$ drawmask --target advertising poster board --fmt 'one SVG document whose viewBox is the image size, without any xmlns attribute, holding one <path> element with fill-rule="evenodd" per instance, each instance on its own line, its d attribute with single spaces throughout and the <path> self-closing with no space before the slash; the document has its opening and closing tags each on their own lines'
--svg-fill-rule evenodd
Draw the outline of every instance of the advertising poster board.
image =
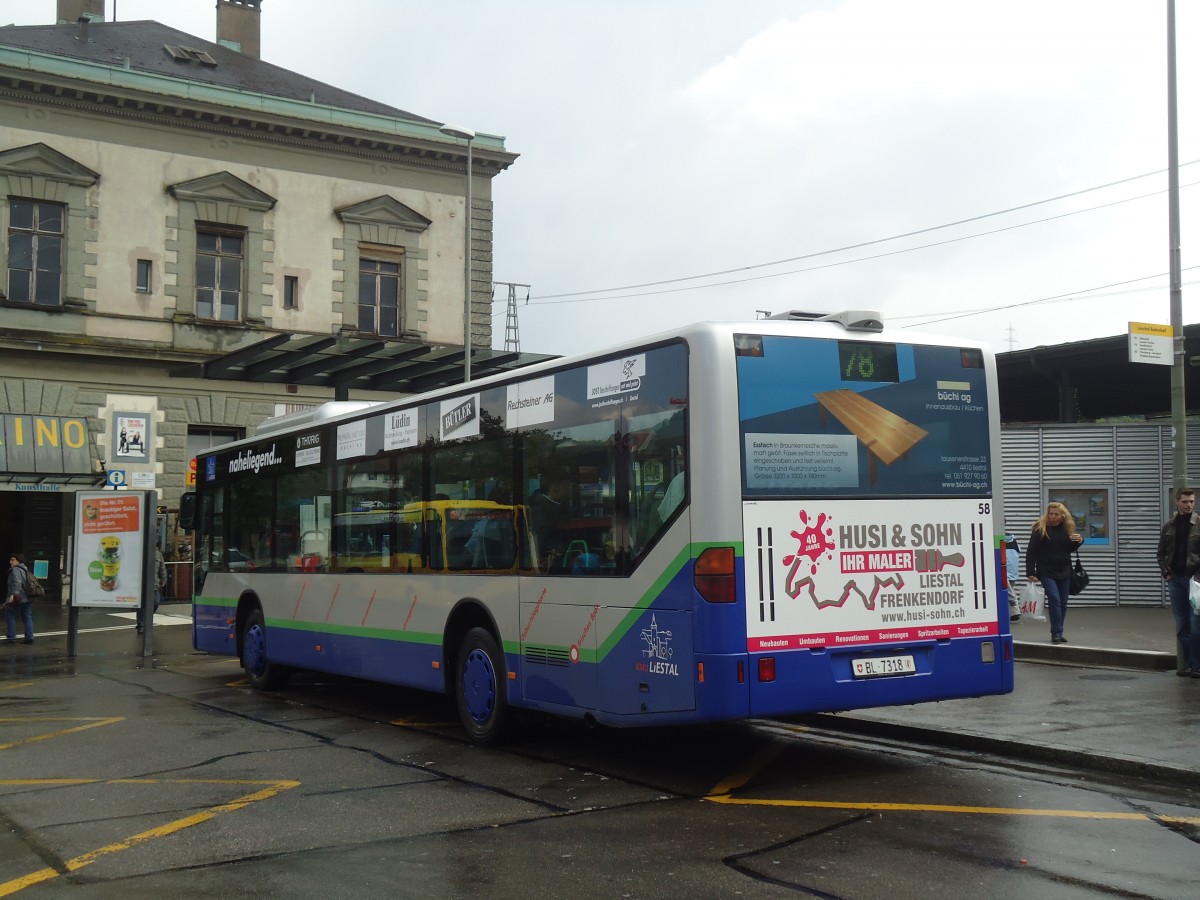
<svg viewBox="0 0 1200 900">
<path fill-rule="evenodd" d="M 118 412 L 113 415 L 113 435 L 115 445 L 112 450 L 112 459 L 119 462 L 145 463 L 150 461 L 151 429 L 150 415 L 146 413 Z"/>
<path fill-rule="evenodd" d="M 77 607 L 106 607 L 136 610 L 142 602 L 145 563 L 144 528 L 148 505 L 147 493 L 127 491 L 81 492 L 76 495 L 75 558 L 73 572 L 72 606 Z"/>
</svg>

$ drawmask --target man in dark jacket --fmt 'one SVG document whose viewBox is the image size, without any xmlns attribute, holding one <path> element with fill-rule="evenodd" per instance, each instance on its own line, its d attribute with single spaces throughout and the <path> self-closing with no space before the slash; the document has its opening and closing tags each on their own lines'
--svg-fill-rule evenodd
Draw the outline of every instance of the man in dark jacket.
<svg viewBox="0 0 1200 900">
<path fill-rule="evenodd" d="M 1181 667 L 1176 675 L 1200 677 L 1200 628 L 1195 627 L 1200 620 L 1194 616 L 1190 604 L 1190 582 L 1200 566 L 1200 516 L 1195 511 L 1195 491 L 1189 488 L 1180 488 L 1175 494 L 1177 513 L 1161 527 L 1157 549 L 1157 561 L 1168 588 L 1168 593 L 1177 628 L 1177 634 L 1181 655 Z"/>
</svg>

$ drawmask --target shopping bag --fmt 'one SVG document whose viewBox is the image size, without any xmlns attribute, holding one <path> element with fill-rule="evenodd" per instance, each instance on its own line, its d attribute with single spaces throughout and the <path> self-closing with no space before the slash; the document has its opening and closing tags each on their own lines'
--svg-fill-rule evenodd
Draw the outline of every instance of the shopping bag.
<svg viewBox="0 0 1200 900">
<path fill-rule="evenodd" d="M 1038 621 L 1045 621 L 1045 592 L 1040 583 L 1026 582 L 1020 587 L 1020 606 L 1021 614 Z"/>
<path fill-rule="evenodd" d="M 1200 583 L 1193 577 L 1189 582 L 1189 601 L 1193 614 L 1200 615 Z"/>
<path fill-rule="evenodd" d="M 1079 555 L 1078 550 L 1075 550 L 1075 561 L 1070 576 L 1069 591 L 1069 595 L 1073 596 L 1082 592 L 1088 585 L 1090 581 L 1090 577 L 1082 565 Z"/>
</svg>

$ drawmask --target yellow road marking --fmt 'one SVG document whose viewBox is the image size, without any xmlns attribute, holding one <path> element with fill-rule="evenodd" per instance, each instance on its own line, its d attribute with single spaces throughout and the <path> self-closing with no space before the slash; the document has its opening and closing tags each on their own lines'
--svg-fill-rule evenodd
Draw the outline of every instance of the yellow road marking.
<svg viewBox="0 0 1200 900">
<path fill-rule="evenodd" d="M 715 786 L 703 799 L 710 802 L 730 805 L 769 806 L 796 808 L 907 812 L 925 812 L 990 815 L 1031 816 L 1104 820 L 1140 821 L 1200 826 L 1200 817 L 1180 817 L 1124 812 L 969 806 L 933 804 L 772 799 L 733 797 L 731 793 L 747 785 L 751 779 L 783 752 L 784 747 L 766 747 L 752 758 L 740 769 Z"/>
<path fill-rule="evenodd" d="M 0 724 L 39 722 L 84 722 L 85 724 L 0 744 L 0 751 L 11 748 L 54 738 L 116 723 L 125 720 L 123 717 L 7 717 L 0 719 Z"/>
<path fill-rule="evenodd" d="M 749 760 L 743 768 L 737 771 L 715 786 L 706 799 L 714 800 L 722 796 L 726 795 L 748 783 L 751 778 L 783 752 L 784 747 L 768 745 Z"/>
<path fill-rule="evenodd" d="M 1156 816 L 1141 813 L 1056 809 L 1017 808 L 935 804 L 831 801 L 743 798 L 736 798 L 725 795 L 711 795 L 703 798 L 712 802 L 734 805 L 749 805 L 875 811 L 897 811 L 995 815 L 1027 816 L 1138 821 L 1157 821 L 1185 823 L 1200 822 L 1200 819 L 1192 819 Z"/>
<path fill-rule="evenodd" d="M 0 897 L 8 896 L 31 886 L 49 881 L 65 873 L 74 872 L 108 855 L 126 850 L 151 840 L 167 836 L 213 819 L 222 813 L 239 810 L 253 803 L 270 798 L 284 791 L 298 786 L 301 782 L 286 780 L 271 781 L 183 779 L 177 780 L 143 779 L 23 779 L 19 780 L 0 780 L 0 785 L 65 784 L 207 784 L 230 785 L 267 785 L 261 789 L 187 817 L 139 833 L 72 858 L 64 863 L 62 872 L 52 868 L 42 869 L 0 884 Z"/>
<path fill-rule="evenodd" d="M 28 687 L 33 685 L 33 681 L 26 681 L 24 682 L 0 682 L 0 690 L 7 690 Z"/>
</svg>

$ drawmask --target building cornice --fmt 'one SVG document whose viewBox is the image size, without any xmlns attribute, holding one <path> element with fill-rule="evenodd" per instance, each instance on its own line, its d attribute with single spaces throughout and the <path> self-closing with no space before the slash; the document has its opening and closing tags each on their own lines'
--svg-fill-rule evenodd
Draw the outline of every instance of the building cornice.
<svg viewBox="0 0 1200 900">
<path fill-rule="evenodd" d="M 123 68 L 64 58 L 0 45 L 0 97 L 178 128 L 239 137 L 310 148 L 319 146 L 370 158 L 438 166 L 463 166 L 466 146 L 441 134 L 438 125 L 277 97 Z M 504 137 L 478 133 L 472 143 L 475 166 L 494 175 L 510 166 L 518 157 L 504 149 Z"/>
</svg>

